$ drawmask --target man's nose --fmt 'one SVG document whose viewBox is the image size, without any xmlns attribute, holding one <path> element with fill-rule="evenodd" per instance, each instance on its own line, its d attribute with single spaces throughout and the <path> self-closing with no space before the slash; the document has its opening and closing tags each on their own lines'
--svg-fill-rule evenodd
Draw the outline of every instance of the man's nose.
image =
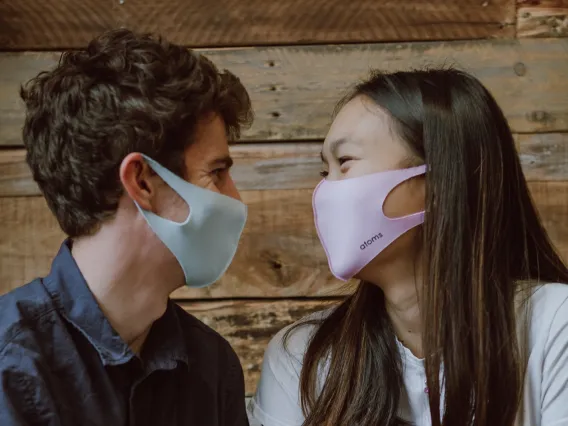
<svg viewBox="0 0 568 426">
<path fill-rule="evenodd" d="M 239 201 L 243 201 L 231 175 L 228 176 L 228 181 L 226 187 L 225 195 L 229 196 Z"/>
</svg>

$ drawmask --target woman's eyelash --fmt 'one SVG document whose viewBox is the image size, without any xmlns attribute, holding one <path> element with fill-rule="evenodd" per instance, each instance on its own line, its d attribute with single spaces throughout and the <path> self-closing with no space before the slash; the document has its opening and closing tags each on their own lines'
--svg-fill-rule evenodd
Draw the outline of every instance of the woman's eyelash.
<svg viewBox="0 0 568 426">
<path fill-rule="evenodd" d="M 352 160 L 352 158 L 350 157 L 341 157 L 337 159 L 340 166 L 341 166 L 348 161 Z M 318 174 L 323 177 L 325 178 L 326 177 L 329 175 L 328 171 L 322 171 Z"/>
</svg>

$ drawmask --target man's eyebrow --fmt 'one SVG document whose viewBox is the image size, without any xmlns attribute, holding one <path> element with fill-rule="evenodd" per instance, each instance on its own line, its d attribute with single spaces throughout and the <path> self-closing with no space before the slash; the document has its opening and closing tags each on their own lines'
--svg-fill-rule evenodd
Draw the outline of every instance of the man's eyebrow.
<svg viewBox="0 0 568 426">
<path fill-rule="evenodd" d="M 226 156 L 219 158 L 214 159 L 210 164 L 213 167 L 223 167 L 228 168 L 232 167 L 232 166 L 234 162 L 231 156 L 230 155 L 226 155 Z"/>
<path fill-rule="evenodd" d="M 337 156 L 337 152 L 340 146 L 341 146 L 349 142 L 351 140 L 344 138 L 339 138 L 330 142 L 330 152 L 335 156 Z M 327 163 L 327 161 L 324 156 L 323 151 L 322 152 L 321 150 L 320 155 L 322 162 Z"/>
</svg>

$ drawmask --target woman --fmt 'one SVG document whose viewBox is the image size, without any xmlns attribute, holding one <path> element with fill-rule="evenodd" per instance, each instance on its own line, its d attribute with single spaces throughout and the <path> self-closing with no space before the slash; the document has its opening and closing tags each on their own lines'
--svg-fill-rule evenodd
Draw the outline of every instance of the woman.
<svg viewBox="0 0 568 426">
<path fill-rule="evenodd" d="M 343 280 L 360 279 L 358 289 L 337 306 L 306 318 L 275 335 L 266 352 L 258 391 L 250 406 L 251 416 L 265 426 L 313 426 L 440 425 L 449 426 L 568 425 L 568 284 L 568 270 L 552 246 L 533 205 L 506 119 L 490 93 L 472 76 L 456 70 L 431 70 L 387 74 L 377 73 L 357 87 L 342 103 L 323 145 L 324 179 L 316 188 L 313 199 L 315 223 L 334 275 Z"/>
</svg>

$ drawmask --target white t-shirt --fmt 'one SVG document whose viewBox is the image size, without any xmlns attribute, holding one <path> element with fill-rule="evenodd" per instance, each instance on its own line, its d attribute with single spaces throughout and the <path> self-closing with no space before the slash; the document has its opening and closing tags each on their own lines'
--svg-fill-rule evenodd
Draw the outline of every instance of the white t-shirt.
<svg viewBox="0 0 568 426">
<path fill-rule="evenodd" d="M 531 297 L 531 310 L 522 317 L 524 310 L 519 311 L 518 323 L 523 329 L 525 324 L 529 324 L 528 337 L 527 370 L 524 383 L 524 395 L 520 410 L 525 410 L 517 422 L 517 426 L 553 426 L 568 425 L 568 284 L 546 284 L 539 287 Z M 249 404 L 249 415 L 252 421 L 256 421 L 265 426 L 300 426 L 304 420 L 299 399 L 299 379 L 303 356 L 312 333 L 316 326 L 307 325 L 294 330 L 290 335 L 286 349 L 283 345 L 283 335 L 290 326 L 282 330 L 273 337 L 265 353 L 261 377 L 256 394 Z M 399 416 L 418 426 L 430 426 L 428 397 L 425 391 L 425 372 L 423 360 L 417 358 L 399 342 L 399 348 L 404 365 L 403 372 L 406 392 L 402 392 L 399 409 Z M 327 315 L 325 310 L 315 315 Z"/>
</svg>

